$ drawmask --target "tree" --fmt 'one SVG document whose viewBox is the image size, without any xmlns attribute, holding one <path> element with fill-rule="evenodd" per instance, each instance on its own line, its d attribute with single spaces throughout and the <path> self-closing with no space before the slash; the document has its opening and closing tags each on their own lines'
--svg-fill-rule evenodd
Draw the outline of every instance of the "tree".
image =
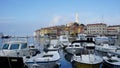
<svg viewBox="0 0 120 68">
<path fill-rule="evenodd" d="M 80 24 L 80 26 L 85 27 L 85 25 L 84 24 Z"/>
<path fill-rule="evenodd" d="M 78 26 L 80 25 L 76 22 L 75 21 L 73 25 Z"/>
</svg>

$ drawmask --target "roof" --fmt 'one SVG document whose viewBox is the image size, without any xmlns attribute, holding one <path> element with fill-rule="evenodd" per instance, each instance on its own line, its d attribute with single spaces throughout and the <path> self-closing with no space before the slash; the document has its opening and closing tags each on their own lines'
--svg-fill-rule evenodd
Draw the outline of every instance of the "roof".
<svg viewBox="0 0 120 68">
<path fill-rule="evenodd" d="M 107 26 L 110 27 L 120 27 L 120 25 L 113 25 L 111 26 Z"/>
<path fill-rule="evenodd" d="M 107 25 L 103 23 L 96 23 L 94 24 L 87 24 L 87 26 L 91 26 L 98 25 Z"/>
</svg>

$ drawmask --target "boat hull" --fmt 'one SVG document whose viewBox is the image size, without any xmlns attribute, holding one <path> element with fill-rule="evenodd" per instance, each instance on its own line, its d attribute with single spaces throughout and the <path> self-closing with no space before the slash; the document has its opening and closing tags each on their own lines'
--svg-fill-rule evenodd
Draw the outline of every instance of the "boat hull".
<svg viewBox="0 0 120 68">
<path fill-rule="evenodd" d="M 75 67 L 76 68 L 100 68 L 101 63 L 102 65 L 103 59 L 100 57 L 92 54 L 90 55 L 82 55 L 80 56 L 74 55 L 73 59 L 73 63 Z"/>
<path fill-rule="evenodd" d="M 78 62 L 74 62 L 73 68 L 100 68 L 101 64 L 102 63 L 94 64 L 87 64 Z"/>
<path fill-rule="evenodd" d="M 120 65 L 114 65 L 109 63 L 104 60 L 103 63 L 103 64 L 102 68 L 120 68 Z"/>
<path fill-rule="evenodd" d="M 0 68 L 27 68 L 23 61 L 23 58 L 21 57 L 12 57 L 4 56 L 0 56 Z"/>
</svg>

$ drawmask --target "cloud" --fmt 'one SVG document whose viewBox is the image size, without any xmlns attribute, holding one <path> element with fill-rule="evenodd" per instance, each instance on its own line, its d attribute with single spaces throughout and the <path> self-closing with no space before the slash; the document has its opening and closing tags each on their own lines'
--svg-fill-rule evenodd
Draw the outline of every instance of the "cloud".
<svg viewBox="0 0 120 68">
<path fill-rule="evenodd" d="M 14 17 L 0 17 L 0 23 L 6 23 L 15 22 L 16 18 Z"/>
<path fill-rule="evenodd" d="M 70 15 L 67 16 L 63 15 L 65 16 L 62 15 L 60 16 L 54 16 L 50 23 L 49 22 L 48 26 L 52 26 L 63 25 L 67 25 L 65 24 L 70 23 L 74 21 L 73 17 L 72 19 L 73 16 L 68 16 Z"/>
<path fill-rule="evenodd" d="M 53 23 L 57 24 L 61 19 L 63 17 L 59 16 L 55 16 L 57 17 L 53 18 Z"/>
<path fill-rule="evenodd" d="M 48 26 L 52 26 L 59 25 L 60 21 L 62 20 L 62 16 L 55 16 L 49 24 Z"/>
</svg>

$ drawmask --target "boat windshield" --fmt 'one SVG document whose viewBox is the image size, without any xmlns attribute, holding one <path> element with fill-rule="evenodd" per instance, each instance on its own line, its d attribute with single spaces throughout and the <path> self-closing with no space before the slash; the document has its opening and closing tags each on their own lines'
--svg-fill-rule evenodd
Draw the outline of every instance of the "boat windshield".
<svg viewBox="0 0 120 68">
<path fill-rule="evenodd" d="M 75 47 L 79 47 L 79 45 L 75 45 Z"/>
<path fill-rule="evenodd" d="M 17 49 L 19 49 L 19 44 L 11 44 L 10 50 Z"/>
<path fill-rule="evenodd" d="M 53 55 L 43 55 L 43 57 L 53 57 Z"/>
<path fill-rule="evenodd" d="M 10 44 L 4 44 L 2 49 L 8 49 L 9 45 Z"/>
<path fill-rule="evenodd" d="M 21 49 L 23 49 L 27 48 L 27 43 L 22 43 L 21 45 Z"/>
</svg>

